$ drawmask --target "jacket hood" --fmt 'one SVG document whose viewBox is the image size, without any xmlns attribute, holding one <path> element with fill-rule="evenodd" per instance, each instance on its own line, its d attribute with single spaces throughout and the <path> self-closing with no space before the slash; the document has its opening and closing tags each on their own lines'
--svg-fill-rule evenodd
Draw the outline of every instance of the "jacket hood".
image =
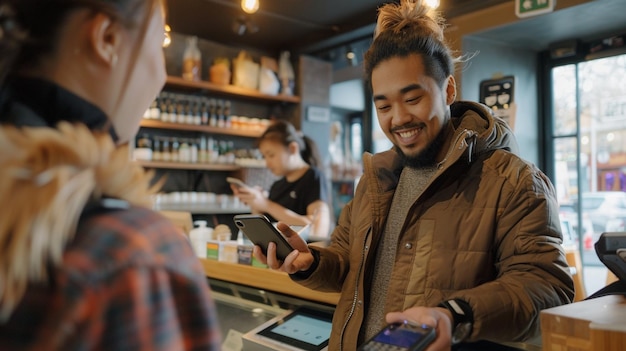
<svg viewBox="0 0 626 351">
<path fill-rule="evenodd" d="M 111 197 L 125 200 L 134 205 L 149 206 L 156 187 L 151 185 L 152 173 L 146 172 L 141 166 L 130 162 L 128 148 L 117 148 L 110 136 L 105 132 L 92 133 L 84 124 L 73 125 L 62 121 L 57 128 L 19 128 L 8 126 L 0 127 L 0 202 L 6 205 L 0 213 L 0 321 L 6 319 L 21 299 L 29 282 L 45 281 L 48 270 L 61 264 L 66 244 L 73 238 L 81 214 L 87 202 L 105 197 Z"/>
<path fill-rule="evenodd" d="M 478 103 L 464 101 L 460 101 L 451 105 L 451 122 L 455 130 L 455 135 L 464 131 L 470 132 L 476 136 L 474 148 L 470 151 L 475 154 L 467 156 L 472 156 L 500 149 L 518 154 L 518 146 L 512 131 L 506 122 L 502 119 L 496 116 L 493 111 L 486 106 Z"/>
</svg>

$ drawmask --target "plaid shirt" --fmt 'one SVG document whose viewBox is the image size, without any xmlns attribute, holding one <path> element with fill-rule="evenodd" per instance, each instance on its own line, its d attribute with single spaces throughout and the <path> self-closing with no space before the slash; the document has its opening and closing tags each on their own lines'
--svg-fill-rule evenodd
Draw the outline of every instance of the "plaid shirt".
<svg viewBox="0 0 626 351">
<path fill-rule="evenodd" d="M 134 350 L 220 350 L 220 336 L 215 309 L 204 272 L 185 237 L 165 218 L 147 209 L 133 207 L 123 210 L 110 210 L 90 216 L 79 225 L 76 236 L 67 248 L 61 266 L 50 269 L 49 284 L 30 284 L 25 295 L 7 323 L 0 325 L 0 350 Z"/>
</svg>

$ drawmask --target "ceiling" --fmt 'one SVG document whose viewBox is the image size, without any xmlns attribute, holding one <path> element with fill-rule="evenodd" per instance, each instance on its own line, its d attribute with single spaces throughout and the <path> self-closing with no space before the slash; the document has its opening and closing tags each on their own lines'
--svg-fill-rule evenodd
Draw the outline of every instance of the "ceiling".
<svg viewBox="0 0 626 351">
<path fill-rule="evenodd" d="M 307 54 L 331 61 L 336 68 L 350 64 L 345 61 L 345 52 L 352 51 L 360 58 L 370 44 L 378 7 L 387 2 L 396 2 L 400 0 L 260 0 L 260 8 L 255 14 L 246 16 L 240 6 L 241 0 L 168 0 L 168 22 L 174 32 L 198 37 L 241 49 L 252 49 L 277 56 L 278 51 L 289 50 L 298 54 Z M 546 50 L 550 44 L 571 39 L 586 41 L 600 39 L 607 35 L 626 34 L 626 21 L 624 15 L 626 0 L 591 0 L 586 3 L 550 13 L 521 20 L 505 26 L 471 34 L 471 36 L 537 51 Z M 447 20 L 468 13 L 515 0 L 442 0 L 439 9 Z M 240 27 L 235 23 L 248 23 L 247 32 L 235 33 Z"/>
<path fill-rule="evenodd" d="M 208 40 L 243 48 L 253 48 L 264 51 L 275 52 L 282 50 L 291 50 L 301 53 L 312 54 L 371 36 L 378 6 L 394 0 L 260 0 L 260 8 L 255 14 L 245 16 L 240 6 L 241 0 L 168 0 L 168 22 L 174 32 L 190 35 L 195 35 Z M 440 9 L 446 18 L 484 8 L 511 0 L 441 0 Z M 242 27 L 235 24 L 239 19 L 238 23 L 249 24 L 245 33 L 235 33 Z M 259 31 L 250 32 L 255 26 Z"/>
<path fill-rule="evenodd" d="M 576 39 L 586 42 L 595 40 L 618 34 L 626 34 L 626 0 L 596 0 L 586 3 L 539 16 L 528 18 L 506 26 L 492 29 L 471 35 L 483 39 L 490 40 L 536 51 L 546 50 L 551 44 Z"/>
</svg>

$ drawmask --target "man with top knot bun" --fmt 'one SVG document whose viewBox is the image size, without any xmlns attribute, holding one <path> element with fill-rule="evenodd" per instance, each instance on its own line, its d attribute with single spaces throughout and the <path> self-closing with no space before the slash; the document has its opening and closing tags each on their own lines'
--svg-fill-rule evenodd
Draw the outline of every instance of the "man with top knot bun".
<svg viewBox="0 0 626 351">
<path fill-rule="evenodd" d="M 353 199 L 342 212 L 328 248 L 307 247 L 295 233 L 280 226 L 296 250 L 281 263 L 271 247 L 266 258 L 258 249 L 255 254 L 272 268 L 288 272 L 295 281 L 312 289 L 342 292 L 334 316 L 329 350 L 354 350 L 387 324 L 404 320 L 436 327 L 437 337 L 427 350 L 484 350 L 489 345 L 523 341 L 538 335 L 540 310 L 572 302 L 574 294 L 573 282 L 564 256 L 555 190 L 547 177 L 534 165 L 520 158 L 512 131 L 484 105 L 467 101 L 456 101 L 455 66 L 462 58 L 454 57 L 444 40 L 442 20 L 421 1 L 402 0 L 400 4 L 387 4 L 380 8 L 373 43 L 365 55 L 364 63 L 367 82 L 371 89 L 379 124 L 394 147 L 387 151 L 363 156 L 364 172 Z"/>
</svg>

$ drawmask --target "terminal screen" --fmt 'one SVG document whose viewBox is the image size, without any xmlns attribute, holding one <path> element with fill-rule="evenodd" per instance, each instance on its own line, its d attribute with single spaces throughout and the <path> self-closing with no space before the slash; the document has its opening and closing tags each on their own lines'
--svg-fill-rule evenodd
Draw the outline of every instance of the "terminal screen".
<svg viewBox="0 0 626 351">
<path fill-rule="evenodd" d="M 259 332 L 259 334 L 274 340 L 309 351 L 315 351 L 320 350 L 327 346 L 330 335 L 332 320 L 332 314 L 319 311 L 315 311 L 306 309 L 298 309 L 281 320 Z"/>
</svg>

